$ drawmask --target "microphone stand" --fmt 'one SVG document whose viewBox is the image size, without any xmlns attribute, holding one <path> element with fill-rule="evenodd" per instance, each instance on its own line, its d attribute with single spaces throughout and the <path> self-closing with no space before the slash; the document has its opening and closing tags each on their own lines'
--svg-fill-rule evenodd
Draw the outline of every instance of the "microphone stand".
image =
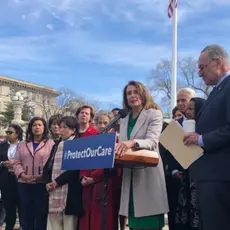
<svg viewBox="0 0 230 230">
<path fill-rule="evenodd" d="M 108 195 L 107 191 L 108 187 L 108 183 L 109 177 L 110 169 L 104 169 L 104 184 L 102 194 L 102 205 L 103 203 L 102 210 L 101 228 L 101 230 L 106 230 L 106 213 L 108 202 Z M 128 113 L 128 111 L 124 110 L 119 110 L 119 112 L 117 116 L 108 124 L 100 134 L 104 134 L 109 132 L 116 124 L 120 118 L 124 118 Z"/>
<path fill-rule="evenodd" d="M 104 182 L 102 194 L 102 211 L 101 226 L 101 230 L 106 230 L 106 214 L 108 202 L 108 194 L 107 190 L 108 188 L 108 184 L 110 169 L 104 169 L 104 178 L 103 176 Z M 108 131 L 113 128 L 112 126 L 109 130 L 108 129 L 103 130 L 100 134 L 104 134 L 109 132 Z M 116 124 L 115 122 L 114 126 Z"/>
</svg>

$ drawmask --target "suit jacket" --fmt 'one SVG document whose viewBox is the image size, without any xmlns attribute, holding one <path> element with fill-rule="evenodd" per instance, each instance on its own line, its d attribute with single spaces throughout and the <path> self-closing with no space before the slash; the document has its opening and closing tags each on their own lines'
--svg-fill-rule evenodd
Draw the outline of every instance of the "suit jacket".
<svg viewBox="0 0 230 230">
<path fill-rule="evenodd" d="M 27 174 L 25 175 L 41 176 L 43 172 L 43 168 L 46 163 L 48 159 L 54 144 L 54 141 L 50 139 L 46 139 L 42 141 L 41 141 L 38 146 L 36 150 L 34 152 L 33 144 L 32 142 L 22 141 L 18 146 L 15 157 L 14 170 L 15 174 L 18 179 L 19 182 L 24 183 L 26 182 L 20 179 L 21 172 Z"/>
<path fill-rule="evenodd" d="M 120 214 L 128 217 L 129 210 L 130 190 L 131 174 L 132 172 L 133 188 L 133 192 L 134 212 L 136 217 L 140 217 L 153 215 L 167 213 L 168 211 L 168 203 L 166 189 L 165 179 L 162 161 L 161 158 L 157 167 L 142 167 L 130 169 L 131 168 L 123 168 L 122 189 L 121 193 Z M 163 122 L 162 114 L 159 110 L 150 109 L 148 110 L 142 110 L 132 131 L 130 139 L 134 139 L 138 143 L 140 148 L 143 149 L 158 151 L 158 144 L 159 138 L 162 128 L 162 120 Z M 120 124 L 120 141 L 124 141 L 128 140 L 127 133 L 128 128 L 129 114 L 123 119 L 121 119 Z"/>
<path fill-rule="evenodd" d="M 198 115 L 198 119 L 196 125 L 196 132 L 203 136 L 204 148 L 204 155 L 192 164 L 190 171 L 191 177 L 197 180 L 207 180 L 230 181 L 230 76 L 228 76 L 210 95 L 205 104 Z"/>
</svg>

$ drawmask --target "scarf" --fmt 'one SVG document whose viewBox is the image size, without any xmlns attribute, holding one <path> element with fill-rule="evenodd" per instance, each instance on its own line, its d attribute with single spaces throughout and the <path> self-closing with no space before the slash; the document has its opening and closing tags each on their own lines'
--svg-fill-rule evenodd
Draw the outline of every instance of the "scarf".
<svg viewBox="0 0 230 230">
<path fill-rule="evenodd" d="M 68 184 L 65 184 L 64 186 L 58 187 L 51 192 L 49 196 L 49 214 L 63 214 L 65 210 L 66 206 L 67 197 L 68 191 Z M 63 173 L 65 172 L 65 170 L 61 170 L 62 161 L 63 153 L 64 141 L 61 141 L 58 146 L 57 151 L 55 155 L 52 173 L 52 181 L 54 180 Z M 75 139 L 74 138 L 74 137 L 69 138 L 69 140 Z"/>
</svg>

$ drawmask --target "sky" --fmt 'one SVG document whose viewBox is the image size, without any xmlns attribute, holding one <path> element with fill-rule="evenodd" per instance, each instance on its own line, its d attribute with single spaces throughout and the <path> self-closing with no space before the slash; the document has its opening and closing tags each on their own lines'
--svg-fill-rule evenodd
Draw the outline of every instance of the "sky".
<svg viewBox="0 0 230 230">
<path fill-rule="evenodd" d="M 0 0 L 0 75 L 6 76 L 56 88 L 69 88 L 78 93 L 86 96 L 89 100 L 92 99 L 100 102 L 102 108 L 120 107 L 122 99 L 122 90 L 129 80 L 137 80 L 147 85 L 151 76 L 151 71 L 161 60 L 166 58 L 171 59 L 172 39 L 172 22 L 167 15 L 168 0 L 30 0 Z M 230 52 L 230 21 L 229 16 L 230 0 L 178 0 L 178 53 L 181 58 L 190 56 L 197 58 L 201 49 L 210 44 L 220 44 Z"/>
</svg>

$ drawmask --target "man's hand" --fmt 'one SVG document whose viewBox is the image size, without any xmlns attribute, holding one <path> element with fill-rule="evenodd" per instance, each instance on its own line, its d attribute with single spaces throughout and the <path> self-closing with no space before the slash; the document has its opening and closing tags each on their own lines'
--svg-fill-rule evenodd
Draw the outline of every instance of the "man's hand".
<svg viewBox="0 0 230 230">
<path fill-rule="evenodd" d="M 192 133 L 189 133 L 184 136 L 184 140 L 183 140 L 185 145 L 188 146 L 193 144 L 195 145 L 199 145 L 199 137 L 200 135 L 194 132 L 190 132 Z"/>
<path fill-rule="evenodd" d="M 184 172 L 180 171 L 176 172 L 173 176 L 173 178 L 177 179 L 178 180 L 182 181 L 184 174 Z"/>
</svg>

